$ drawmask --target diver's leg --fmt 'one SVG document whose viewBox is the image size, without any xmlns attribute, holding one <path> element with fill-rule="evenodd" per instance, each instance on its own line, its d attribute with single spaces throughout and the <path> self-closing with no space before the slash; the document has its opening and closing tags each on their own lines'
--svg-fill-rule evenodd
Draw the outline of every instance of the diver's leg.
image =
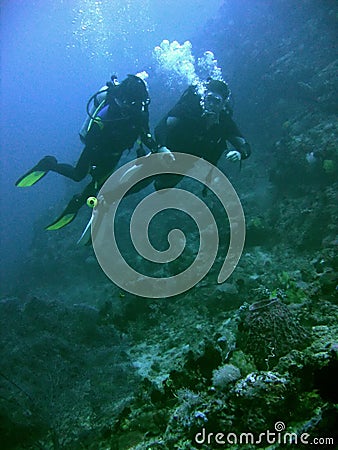
<svg viewBox="0 0 338 450">
<path fill-rule="evenodd" d="M 92 148 L 86 146 L 83 151 L 75 167 L 69 164 L 62 163 L 58 163 L 54 156 L 46 156 L 39 161 L 35 166 L 16 181 L 15 185 L 19 187 L 28 187 L 33 185 L 45 176 L 50 171 L 58 173 L 75 181 L 81 181 L 90 172 L 92 157 Z"/>
<path fill-rule="evenodd" d="M 126 192 L 124 194 L 125 188 L 124 190 L 123 185 L 117 185 L 116 188 L 108 191 L 106 189 L 104 192 L 104 199 L 105 201 L 108 205 L 122 199 L 122 197 L 127 197 L 133 194 L 137 193 L 141 191 L 151 184 L 154 180 L 155 178 L 156 177 L 152 176 L 144 179 L 138 182 L 134 185 Z"/>
<path fill-rule="evenodd" d="M 88 184 L 82 193 L 74 195 L 60 216 L 52 223 L 46 227 L 46 230 L 56 230 L 62 228 L 67 225 L 74 220 L 77 214 L 80 209 L 86 202 L 88 197 L 96 195 L 97 191 L 95 188 L 95 184 L 92 180 L 92 182 Z"/>
<path fill-rule="evenodd" d="M 91 167 L 92 155 L 92 149 L 86 146 L 83 151 L 75 167 L 69 164 L 65 163 L 57 163 L 49 170 L 60 174 L 75 181 L 80 181 L 85 178 L 85 177 L 89 172 Z"/>
<path fill-rule="evenodd" d="M 183 176 L 184 175 L 177 175 L 175 174 L 171 175 L 161 174 L 163 175 L 158 175 L 155 180 L 154 186 L 157 191 L 159 191 L 163 189 L 173 188 L 174 187 L 182 180 Z"/>
<path fill-rule="evenodd" d="M 175 187 L 184 176 L 178 175 L 154 175 L 146 178 L 140 181 L 130 188 L 124 195 L 126 197 L 141 191 L 154 182 L 154 187 L 156 191 L 160 191 L 164 189 Z M 120 200 L 122 196 L 123 188 L 121 191 L 121 186 L 116 186 L 116 190 L 106 191 L 104 194 L 104 200 L 109 204 L 111 204 L 118 200 Z"/>
<path fill-rule="evenodd" d="M 18 187 L 29 187 L 35 184 L 41 179 L 51 170 L 57 166 L 57 161 L 55 157 L 51 156 L 46 156 L 40 160 L 36 165 L 17 180 L 15 184 Z"/>
<path fill-rule="evenodd" d="M 151 176 L 140 181 L 133 186 L 132 187 L 126 194 L 126 196 L 128 196 L 132 194 L 137 193 L 144 189 L 148 186 L 154 181 L 155 177 L 153 176 Z"/>
</svg>

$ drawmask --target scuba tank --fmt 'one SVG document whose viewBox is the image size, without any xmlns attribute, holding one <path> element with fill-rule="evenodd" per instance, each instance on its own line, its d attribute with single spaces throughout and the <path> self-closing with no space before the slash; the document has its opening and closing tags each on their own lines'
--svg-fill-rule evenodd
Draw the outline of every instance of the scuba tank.
<svg viewBox="0 0 338 450">
<path fill-rule="evenodd" d="M 85 144 L 86 137 L 94 121 L 102 109 L 114 99 L 113 92 L 115 87 L 119 84 L 115 75 L 111 75 L 111 81 L 109 81 L 90 97 L 87 103 L 86 108 L 87 116 L 80 129 L 79 133 L 81 141 Z"/>
</svg>

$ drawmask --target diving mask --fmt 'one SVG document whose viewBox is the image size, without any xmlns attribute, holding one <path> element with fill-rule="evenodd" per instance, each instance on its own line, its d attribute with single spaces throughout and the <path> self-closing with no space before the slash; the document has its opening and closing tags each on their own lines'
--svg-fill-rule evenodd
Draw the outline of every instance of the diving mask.
<svg viewBox="0 0 338 450">
<path fill-rule="evenodd" d="M 211 91 L 207 91 L 205 95 L 203 97 L 201 102 L 204 112 L 208 114 L 217 114 L 222 110 L 224 109 L 225 103 L 224 99 L 221 95 Z"/>
</svg>

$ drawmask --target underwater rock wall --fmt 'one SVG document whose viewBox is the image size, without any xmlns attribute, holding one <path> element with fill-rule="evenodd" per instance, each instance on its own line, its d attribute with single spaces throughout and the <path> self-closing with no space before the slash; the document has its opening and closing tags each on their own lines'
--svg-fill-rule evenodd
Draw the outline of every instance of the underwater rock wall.
<svg viewBox="0 0 338 450">
<path fill-rule="evenodd" d="M 235 118 L 239 118 L 241 128 L 253 145 L 253 156 L 244 165 L 242 180 L 237 182 L 241 195 L 245 197 L 248 188 L 254 192 L 249 201 L 244 200 L 249 221 L 259 221 L 268 242 L 272 233 L 277 242 L 284 242 L 288 247 L 304 250 L 322 249 L 324 243 L 335 242 L 337 215 L 337 200 L 338 158 L 337 138 L 338 130 L 336 118 L 338 107 L 335 93 L 338 87 L 337 64 L 335 49 L 337 8 L 334 1 L 317 2 L 312 0 L 296 2 L 287 0 L 246 2 L 241 0 L 235 2 L 226 0 L 220 14 L 208 27 L 214 31 L 206 35 L 200 43 L 213 49 L 225 73 L 229 67 L 228 78 L 235 100 Z M 259 196 L 271 197 L 271 205 L 266 204 L 266 211 L 258 211 L 254 201 L 255 194 Z M 264 185 L 264 179 L 267 183 L 264 195 L 259 192 L 260 185 Z M 248 242 L 255 241 L 251 239 L 249 225 Z"/>
<path fill-rule="evenodd" d="M 202 50 L 210 48 L 214 51 L 233 92 L 235 100 L 235 112 L 247 129 L 264 142 L 280 134 L 282 122 L 303 107 L 307 108 L 315 106 L 316 102 L 307 84 L 335 60 L 336 25 L 336 3 L 332 0 L 317 1 L 313 0 L 304 0 L 296 2 L 292 0 L 238 1 L 226 0 L 218 15 L 207 27 L 207 33 L 197 40 Z M 327 76 L 320 84 L 325 89 Z M 333 99 L 333 91 L 328 87 Z"/>
<path fill-rule="evenodd" d="M 253 154 L 244 164 L 239 177 L 229 174 L 241 198 L 247 218 L 247 246 L 238 267 L 227 284 L 217 285 L 214 271 L 194 289 L 174 299 L 149 300 L 128 295 L 106 280 L 98 268 L 90 248 L 77 249 L 78 224 L 51 235 L 42 234 L 40 223 L 18 296 L 0 302 L 5 349 L 2 367 L 0 412 L 5 435 L 19 448 L 107 448 L 119 450 L 222 448 L 215 445 L 196 445 L 196 433 L 232 433 L 273 431 L 276 422 L 283 421 L 290 432 L 337 438 L 337 389 L 338 309 L 336 295 L 338 264 L 336 248 L 337 201 L 337 135 L 335 94 L 337 86 L 333 25 L 337 10 L 334 1 L 295 0 L 228 0 L 202 35 L 192 39 L 197 49 L 214 51 L 233 90 L 235 117 L 253 146 Z M 248 443 L 246 450 L 258 448 Z"/>
</svg>

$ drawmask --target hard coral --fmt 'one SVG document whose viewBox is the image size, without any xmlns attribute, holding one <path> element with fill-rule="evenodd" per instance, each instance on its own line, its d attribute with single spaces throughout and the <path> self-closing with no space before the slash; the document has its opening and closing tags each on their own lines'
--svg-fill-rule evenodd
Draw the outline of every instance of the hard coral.
<svg viewBox="0 0 338 450">
<path fill-rule="evenodd" d="M 241 318 L 237 343 L 239 348 L 253 356 L 256 365 L 258 369 L 263 370 L 269 369 L 277 364 L 280 357 L 286 355 L 290 350 L 304 348 L 309 342 L 309 335 L 305 329 L 300 325 L 288 307 L 277 298 L 272 298 L 259 301 L 243 309 L 240 314 Z"/>
</svg>

